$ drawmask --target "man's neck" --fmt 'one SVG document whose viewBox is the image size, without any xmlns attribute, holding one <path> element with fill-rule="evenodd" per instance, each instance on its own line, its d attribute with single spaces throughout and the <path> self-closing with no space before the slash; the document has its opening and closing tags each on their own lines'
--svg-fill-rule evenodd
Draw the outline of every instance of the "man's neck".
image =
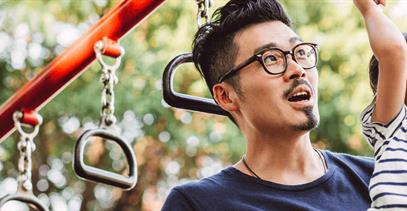
<svg viewBox="0 0 407 211">
<path fill-rule="evenodd" d="M 311 144 L 308 132 L 304 134 L 300 134 L 290 133 L 292 136 L 286 136 L 276 137 L 275 135 L 270 137 L 258 136 L 247 137 L 247 147 L 245 159 L 250 169 L 254 171 L 261 179 L 281 184 L 292 185 L 304 184 L 315 180 L 324 174 L 324 166 L 318 154 L 313 148 Z M 240 161 L 234 165 L 239 170 L 249 175 L 253 175 L 241 161 Z"/>
</svg>

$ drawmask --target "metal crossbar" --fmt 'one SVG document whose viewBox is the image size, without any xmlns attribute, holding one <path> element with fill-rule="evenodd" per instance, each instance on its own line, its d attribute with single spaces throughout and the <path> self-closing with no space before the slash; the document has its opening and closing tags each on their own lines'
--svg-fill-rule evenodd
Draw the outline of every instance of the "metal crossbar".
<svg viewBox="0 0 407 211">
<path fill-rule="evenodd" d="M 96 42 L 106 37 L 112 40 L 117 41 L 135 26 L 139 23 L 156 8 L 162 4 L 166 0 L 124 0 L 106 14 L 96 23 L 85 32 L 79 39 L 66 49 L 37 75 L 16 92 L 15 94 L 0 106 L 0 143 L 14 131 L 13 113 L 18 110 L 26 109 L 36 111 L 42 108 L 45 104 L 51 100 L 71 82 L 77 78 L 86 68 L 90 64 L 95 60 L 95 55 L 93 47 Z"/>
</svg>

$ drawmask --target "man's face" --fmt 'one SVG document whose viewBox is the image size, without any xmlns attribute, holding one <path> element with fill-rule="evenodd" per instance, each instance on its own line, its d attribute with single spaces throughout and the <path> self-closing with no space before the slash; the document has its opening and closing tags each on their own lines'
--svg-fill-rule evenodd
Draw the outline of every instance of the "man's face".
<svg viewBox="0 0 407 211">
<path fill-rule="evenodd" d="M 317 101 L 318 95 L 317 91 L 318 77 L 316 68 L 309 69 L 305 70 L 294 61 L 289 54 L 286 59 L 288 64 L 287 69 L 283 74 L 275 75 L 267 74 L 259 62 L 254 62 L 240 71 L 240 85 L 243 93 L 243 97 L 239 98 L 239 107 L 242 114 L 242 117 L 249 127 L 261 131 L 275 132 L 298 131 L 307 132 L 318 125 L 319 119 L 319 115 Z M 285 51 L 290 51 L 293 47 L 302 42 L 296 33 L 286 25 L 279 21 L 273 21 L 253 25 L 239 32 L 235 37 L 234 41 L 238 48 L 238 53 L 236 58 L 235 65 L 239 64 L 251 56 L 259 49 L 270 44 Z M 295 95 L 306 94 L 305 100 Z"/>
</svg>

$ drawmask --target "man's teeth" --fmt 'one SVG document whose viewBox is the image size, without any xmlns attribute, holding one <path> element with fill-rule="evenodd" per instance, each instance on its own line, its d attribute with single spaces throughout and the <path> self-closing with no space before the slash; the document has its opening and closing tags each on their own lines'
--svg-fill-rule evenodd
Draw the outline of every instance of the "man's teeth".
<svg viewBox="0 0 407 211">
<path fill-rule="evenodd" d="M 303 92 L 296 93 L 296 94 L 292 96 L 294 97 L 302 95 L 307 95 L 307 94 L 304 90 Z"/>
</svg>

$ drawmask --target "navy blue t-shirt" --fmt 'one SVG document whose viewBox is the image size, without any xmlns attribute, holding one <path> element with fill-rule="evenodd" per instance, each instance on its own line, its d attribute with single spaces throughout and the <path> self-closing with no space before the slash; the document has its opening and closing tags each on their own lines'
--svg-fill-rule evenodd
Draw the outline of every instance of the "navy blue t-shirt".
<svg viewBox="0 0 407 211">
<path fill-rule="evenodd" d="M 368 184 L 374 167 L 374 161 L 369 158 L 336 153 L 326 151 L 322 151 L 328 165 L 328 172 L 321 177 L 309 183 L 300 185 L 283 185 L 271 182 L 261 180 L 243 173 L 233 167 L 228 167 L 219 173 L 196 182 L 193 182 L 178 186 L 172 189 L 162 209 L 164 211 L 198 210 L 213 211 L 220 210 L 224 211 L 229 210 L 277 210 L 298 211 L 302 210 L 353 211 L 366 211 L 370 206 L 371 200 L 369 196 Z"/>
</svg>

